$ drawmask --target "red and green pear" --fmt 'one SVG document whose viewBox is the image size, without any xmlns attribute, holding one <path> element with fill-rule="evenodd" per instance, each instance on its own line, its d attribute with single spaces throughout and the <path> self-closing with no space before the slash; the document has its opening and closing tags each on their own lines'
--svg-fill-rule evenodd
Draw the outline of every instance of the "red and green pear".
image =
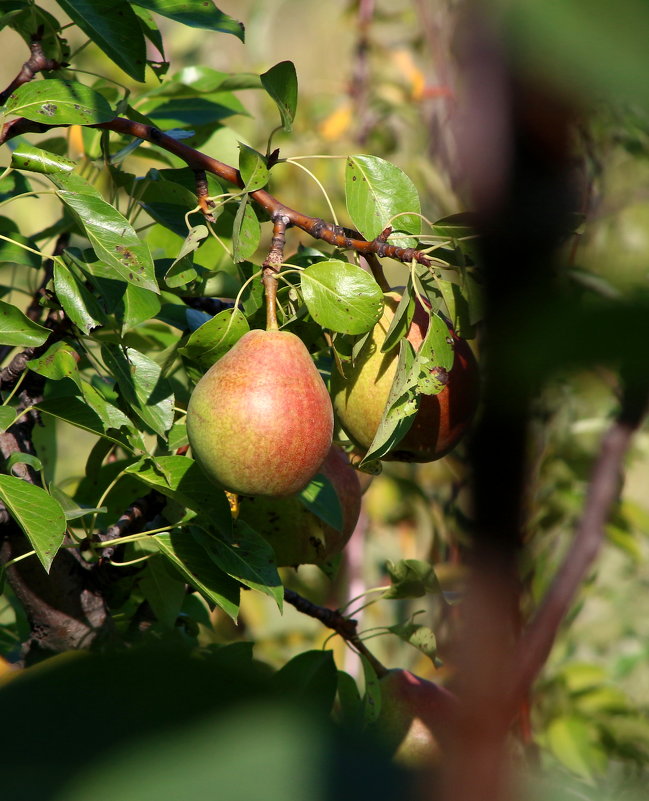
<svg viewBox="0 0 649 801">
<path fill-rule="evenodd" d="M 379 681 L 381 689 L 381 706 L 379 716 L 374 726 L 374 731 L 393 756 L 394 760 L 411 767 L 425 767 L 437 763 L 450 733 L 457 710 L 457 699 L 452 693 L 440 686 L 402 669 L 394 669 L 387 672 Z"/>
<path fill-rule="evenodd" d="M 421 395 L 419 408 L 410 429 L 403 438 L 383 459 L 410 462 L 429 462 L 441 458 L 454 448 L 467 430 L 476 410 L 478 398 L 478 369 L 474 355 L 466 341 L 458 337 L 449 329 L 454 344 L 454 364 L 449 372 L 446 386 L 437 395 Z M 334 369 L 331 385 L 334 409 L 343 429 L 353 442 L 364 451 L 368 450 L 378 429 L 396 372 L 399 350 L 395 348 L 383 354 L 381 349 L 401 296 L 393 290 L 385 295 L 384 313 L 361 350 L 352 366 L 345 366 L 345 377 Z M 406 337 L 416 351 L 425 337 L 429 322 L 429 312 L 418 302 Z"/>
<path fill-rule="evenodd" d="M 343 525 L 340 531 L 324 522 L 306 507 L 298 497 L 278 498 L 240 496 L 238 516 L 264 537 L 274 549 L 278 566 L 296 566 L 300 564 L 322 564 L 342 551 L 352 534 L 359 518 L 361 503 L 361 488 L 357 472 L 350 464 L 344 452 L 334 445 L 330 450 L 325 461 L 318 471 L 329 480 L 338 497 L 342 512 Z"/>
<path fill-rule="evenodd" d="M 289 496 L 303 489 L 318 471 L 327 456 L 332 442 L 333 416 L 331 401 L 324 383 L 306 347 L 298 337 L 288 331 L 268 330 L 252 330 L 247 333 L 203 375 L 192 393 L 187 412 L 187 432 L 193 455 L 210 479 L 221 488 L 241 495 Z"/>
</svg>

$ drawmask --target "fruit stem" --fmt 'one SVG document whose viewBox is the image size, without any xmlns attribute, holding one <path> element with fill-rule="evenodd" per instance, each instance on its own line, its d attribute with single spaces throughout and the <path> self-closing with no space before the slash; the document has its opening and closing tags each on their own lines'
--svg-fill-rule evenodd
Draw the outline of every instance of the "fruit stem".
<svg viewBox="0 0 649 801">
<path fill-rule="evenodd" d="M 273 234 L 270 251 L 263 264 L 263 282 L 265 293 L 266 315 L 266 330 L 278 330 L 276 306 L 277 302 L 277 275 L 280 271 L 284 259 L 285 237 L 286 229 L 289 223 L 289 218 L 280 212 L 272 216 L 273 226 Z"/>
</svg>

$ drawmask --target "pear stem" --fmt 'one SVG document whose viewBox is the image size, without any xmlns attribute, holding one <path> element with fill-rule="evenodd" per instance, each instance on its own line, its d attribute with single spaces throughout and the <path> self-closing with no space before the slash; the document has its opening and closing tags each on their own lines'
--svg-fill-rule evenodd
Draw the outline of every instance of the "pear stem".
<svg viewBox="0 0 649 801">
<path fill-rule="evenodd" d="M 277 292 L 278 286 L 277 277 L 284 259 L 285 237 L 286 229 L 290 221 L 288 217 L 280 213 L 272 216 L 273 226 L 273 235 L 270 250 L 263 264 L 263 282 L 265 293 L 266 315 L 266 330 L 278 330 L 277 311 Z"/>
</svg>

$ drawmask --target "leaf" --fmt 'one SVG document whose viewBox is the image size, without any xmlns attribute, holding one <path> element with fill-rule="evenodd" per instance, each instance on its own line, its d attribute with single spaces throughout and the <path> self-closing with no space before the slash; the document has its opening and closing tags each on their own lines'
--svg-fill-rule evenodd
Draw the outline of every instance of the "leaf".
<svg viewBox="0 0 649 801">
<path fill-rule="evenodd" d="M 225 309 L 203 324 L 191 334 L 184 347 L 179 349 L 179 354 L 197 363 L 202 369 L 206 370 L 222 357 L 243 335 L 249 331 L 249 325 L 243 313 L 237 309 Z"/>
<path fill-rule="evenodd" d="M 374 156 L 364 155 L 349 156 L 346 165 L 345 181 L 346 203 L 348 212 L 358 230 L 369 240 L 373 240 L 389 225 L 395 230 L 417 235 L 421 230 L 421 220 L 417 215 L 421 210 L 419 198 L 416 188 L 410 179 L 401 169 L 387 161 Z"/>
<path fill-rule="evenodd" d="M 188 0 L 132 0 L 133 5 L 137 5 L 191 27 L 232 34 L 244 42 L 244 25 L 218 9 L 211 0 L 203 0 L 199 2 L 192 2 Z"/>
<path fill-rule="evenodd" d="M 361 661 L 363 668 L 365 691 L 363 699 L 363 719 L 366 726 L 375 723 L 379 716 L 381 711 L 382 701 L 381 686 L 376 672 L 371 664 L 364 655 L 361 655 Z"/>
<path fill-rule="evenodd" d="M 103 360 L 116 380 L 125 400 L 142 421 L 156 433 L 163 436 L 173 423 L 173 392 L 170 384 L 162 375 L 161 367 L 155 362 L 133 348 L 127 348 L 125 353 L 115 346 L 105 345 L 101 349 Z"/>
<path fill-rule="evenodd" d="M 11 155 L 11 166 L 18 169 L 27 170 L 43 174 L 58 173 L 67 173 L 72 171 L 76 167 L 76 163 L 62 156 L 40 148 L 33 147 L 21 141 Z"/>
<path fill-rule="evenodd" d="M 48 338 L 51 331 L 39 325 L 31 320 L 17 308 L 11 304 L 0 300 L 0 344 L 26 347 L 42 345 Z"/>
<path fill-rule="evenodd" d="M 431 629 L 423 625 L 417 624 L 411 621 L 408 621 L 388 627 L 388 630 L 396 635 L 405 642 L 410 644 L 419 650 L 436 663 L 437 648 L 435 635 Z"/>
<path fill-rule="evenodd" d="M 37 269 L 41 267 L 42 258 L 39 254 L 25 248 L 38 249 L 36 243 L 31 239 L 15 231 L 8 232 L 3 224 L 0 232 L 8 239 L 0 239 L 0 263 L 10 263 L 24 265 Z M 21 244 L 27 247 L 20 247 Z"/>
<path fill-rule="evenodd" d="M 305 269 L 300 275 L 302 292 L 305 304 L 314 320 L 322 326 L 340 333 L 359 334 L 369 331 L 380 319 L 383 309 L 383 293 L 371 275 L 355 265 L 336 260 L 318 262 Z"/>
<path fill-rule="evenodd" d="M 186 581 L 198 590 L 210 602 L 217 605 L 236 621 L 239 609 L 240 584 L 221 571 L 210 558 L 204 548 L 185 531 L 174 530 L 170 533 L 153 535 L 152 539 L 160 550 L 180 572 Z"/>
<path fill-rule="evenodd" d="M 98 301 L 76 274 L 70 266 L 65 267 L 55 260 L 53 268 L 54 289 L 57 299 L 67 315 L 78 328 L 87 335 L 96 328 L 106 323 L 106 317 Z"/>
<path fill-rule="evenodd" d="M 0 498 L 16 522 L 24 532 L 42 565 L 48 574 L 54 557 L 63 543 L 66 527 L 66 519 L 60 504 L 51 497 L 46 491 L 23 480 L 12 476 L 0 475 Z"/>
<path fill-rule="evenodd" d="M 205 225 L 200 224 L 193 227 L 187 234 L 176 259 L 177 261 L 183 258 L 187 255 L 197 250 L 201 241 L 209 235 L 209 231 Z"/>
<path fill-rule="evenodd" d="M 406 339 L 401 339 L 400 344 L 400 351 L 395 376 L 382 417 L 373 440 L 366 454 L 360 464 L 361 469 L 366 465 L 380 458 L 389 452 L 405 435 L 411 427 L 418 408 L 418 399 L 414 391 L 412 380 L 412 367 L 415 362 L 415 355 L 412 346 Z"/>
<path fill-rule="evenodd" d="M 343 512 L 340 500 L 330 480 L 323 474 L 319 473 L 312 479 L 304 490 L 298 496 L 305 507 L 324 522 L 338 531 L 342 531 L 343 525 Z"/>
<path fill-rule="evenodd" d="M 4 431 L 11 426 L 16 419 L 16 412 L 14 408 L 9 406 L 0 406 L 0 432 Z"/>
<path fill-rule="evenodd" d="M 232 236 L 233 259 L 235 263 L 241 262 L 251 257 L 255 252 L 259 244 L 260 238 L 260 228 L 259 223 L 254 211 L 248 202 L 248 194 L 244 194 L 239 202 L 233 225 Z"/>
<path fill-rule="evenodd" d="M 7 459 L 6 466 L 7 471 L 12 474 L 14 465 L 19 464 L 27 464 L 37 472 L 41 472 L 43 468 L 42 462 L 35 455 L 22 452 L 22 451 L 11 453 L 11 456 Z"/>
<path fill-rule="evenodd" d="M 417 391 L 423 394 L 430 395 L 437 394 L 443 390 L 448 383 L 448 377 L 454 361 L 453 341 L 446 323 L 437 315 L 433 314 L 430 318 L 426 335 L 418 350 L 412 370 L 413 376 L 416 381 Z"/>
<path fill-rule="evenodd" d="M 277 568 L 273 548 L 266 540 L 243 521 L 236 521 L 233 534 L 229 537 L 221 536 L 211 536 L 205 531 L 192 527 L 192 534 L 205 548 L 211 559 L 228 575 L 247 586 L 271 597 L 282 612 L 284 589 Z"/>
<path fill-rule="evenodd" d="M 585 720 L 575 717 L 563 716 L 554 719 L 548 726 L 546 732 L 547 744 L 556 757 L 567 767 L 571 770 L 587 779 L 592 779 L 594 773 L 602 769 L 605 765 L 605 760 L 601 750 L 595 747 L 591 738 L 591 725 Z"/>
<path fill-rule="evenodd" d="M 291 133 L 297 107 L 298 95 L 298 85 L 297 76 L 294 64 L 290 61 L 282 61 L 260 76 L 261 82 L 268 95 L 275 101 L 280 114 L 283 130 Z"/>
<path fill-rule="evenodd" d="M 251 192 L 263 188 L 268 182 L 269 178 L 269 174 L 264 157 L 254 149 L 249 147 L 241 142 L 239 142 L 239 170 L 245 186 L 244 187 L 246 192 Z"/>
<path fill-rule="evenodd" d="M 51 125 L 75 124 L 88 125 L 104 122 L 112 119 L 115 114 L 104 97 L 81 83 L 56 79 L 46 79 L 26 83 L 19 87 L 10 95 L 5 106 L 5 111 L 30 120 Z"/>
<path fill-rule="evenodd" d="M 120 440 L 106 433 L 106 427 L 102 419 L 95 410 L 85 402 L 74 396 L 54 397 L 43 400 L 37 406 L 38 410 L 45 414 L 49 414 L 69 424 L 110 440 L 118 444 L 123 444 Z"/>
<path fill-rule="evenodd" d="M 429 593 L 441 594 L 441 588 L 433 567 L 429 562 L 413 559 L 405 559 L 395 563 L 388 561 L 386 567 L 393 585 L 385 591 L 382 597 L 388 599 L 397 599 L 421 597 Z"/>
<path fill-rule="evenodd" d="M 126 473 L 133 475 L 146 484 L 194 511 L 202 513 L 221 531 L 227 533 L 232 531 L 232 518 L 229 503 L 224 492 L 216 487 L 206 476 L 194 460 L 186 456 L 172 455 L 170 456 L 160 456 L 130 465 L 125 469 Z"/>
<path fill-rule="evenodd" d="M 404 337 L 407 333 L 413 320 L 415 308 L 415 299 L 412 293 L 412 282 L 410 278 L 407 284 L 403 291 L 401 298 L 396 308 L 381 349 L 384 353 L 389 351 L 398 344 L 399 340 Z"/>
<path fill-rule="evenodd" d="M 51 495 L 60 505 L 65 515 L 66 520 L 73 520 L 96 513 L 101 514 L 107 512 L 107 507 L 93 507 L 81 506 L 58 487 L 51 482 L 49 485 L 49 491 Z"/>
<path fill-rule="evenodd" d="M 65 342 L 58 342 L 53 345 L 40 357 L 28 361 L 27 366 L 33 371 L 47 378 L 57 381 L 66 378 L 71 379 L 81 390 L 81 379 L 77 364 L 79 357 L 75 350 Z"/>
<path fill-rule="evenodd" d="M 122 332 L 125 332 L 154 317 L 160 311 L 161 303 L 159 295 L 146 289 L 131 284 L 127 284 L 122 298 L 115 311 L 117 318 L 122 320 Z"/>
<path fill-rule="evenodd" d="M 139 204 L 154 220 L 180 236 L 185 237 L 187 233 L 187 226 L 185 220 L 185 214 L 197 206 L 196 196 L 182 185 L 174 182 L 147 176 L 144 180 L 144 186 L 136 184 L 134 195 L 137 199 Z"/>
<path fill-rule="evenodd" d="M 113 61 L 130 76 L 138 81 L 144 81 L 146 61 L 146 45 L 138 17 L 125 0 L 56 0 L 74 23 Z"/>
<path fill-rule="evenodd" d="M 149 557 L 139 582 L 140 589 L 151 608 L 157 620 L 167 629 L 173 629 L 186 596 L 185 584 L 176 577 L 168 570 L 162 553 Z"/>
<path fill-rule="evenodd" d="M 103 200 L 91 186 L 74 174 L 57 174 L 49 176 L 58 188 L 57 194 L 70 210 L 83 228 L 99 260 L 118 276 L 127 282 L 158 293 L 159 289 L 156 281 L 153 261 L 147 245 L 141 241 L 127 219 L 110 204 Z"/>
<path fill-rule="evenodd" d="M 169 127 L 203 126 L 212 125 L 236 114 L 247 115 L 247 111 L 239 99 L 230 92 L 219 92 L 207 96 L 195 97 L 197 96 L 165 98 L 154 98 L 142 106 L 142 111 L 154 122 Z"/>
<path fill-rule="evenodd" d="M 338 674 L 331 650 L 311 650 L 299 653 L 284 665 L 273 677 L 273 685 L 281 694 L 300 704 L 317 705 L 325 715 L 330 714 L 335 697 L 338 684 Z"/>
</svg>

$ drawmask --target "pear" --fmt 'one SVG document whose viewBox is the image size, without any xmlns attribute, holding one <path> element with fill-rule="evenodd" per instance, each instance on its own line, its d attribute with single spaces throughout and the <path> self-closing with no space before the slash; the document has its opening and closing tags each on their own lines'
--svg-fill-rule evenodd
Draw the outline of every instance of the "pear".
<svg viewBox="0 0 649 801">
<path fill-rule="evenodd" d="M 469 426 L 476 409 L 478 397 L 478 370 L 475 358 L 468 344 L 449 329 L 453 340 L 455 355 L 454 364 L 448 375 L 448 384 L 436 395 L 422 395 L 419 408 L 411 427 L 401 441 L 383 459 L 411 462 L 429 462 L 441 458 L 454 448 Z M 380 351 L 401 296 L 398 292 L 392 291 L 385 295 L 384 313 L 358 355 L 353 365 L 345 367 L 345 377 L 334 369 L 331 382 L 334 409 L 345 432 L 357 446 L 367 451 L 377 431 L 395 375 L 398 361 L 398 349 L 394 348 L 385 354 Z M 425 337 L 429 322 L 429 313 L 417 302 L 407 338 L 416 351 Z"/>
<path fill-rule="evenodd" d="M 248 332 L 200 379 L 191 396 L 187 412 L 187 433 L 194 457 L 211 480 L 224 489 L 237 494 L 271 496 L 289 496 L 303 489 L 318 471 L 326 457 L 332 442 L 333 411 L 326 387 L 302 341 L 291 332 L 275 330 L 253 330 Z"/>
<path fill-rule="evenodd" d="M 361 504 L 361 488 L 357 472 L 350 464 L 345 454 L 340 448 L 333 446 L 319 471 L 331 482 L 340 502 L 343 520 L 342 530 L 338 531 L 313 514 L 296 496 L 288 498 L 276 498 L 240 496 L 238 516 L 264 537 L 273 546 L 278 566 L 296 566 L 300 564 L 322 564 L 343 549 L 353 532 L 359 517 Z"/>
<path fill-rule="evenodd" d="M 454 717 L 457 713 L 457 699 L 452 693 L 438 685 L 401 668 L 388 671 L 379 681 L 381 692 L 381 706 L 378 718 L 373 727 L 375 733 L 389 750 L 394 760 L 411 767 L 424 767 L 437 763 L 449 735 Z"/>
</svg>

